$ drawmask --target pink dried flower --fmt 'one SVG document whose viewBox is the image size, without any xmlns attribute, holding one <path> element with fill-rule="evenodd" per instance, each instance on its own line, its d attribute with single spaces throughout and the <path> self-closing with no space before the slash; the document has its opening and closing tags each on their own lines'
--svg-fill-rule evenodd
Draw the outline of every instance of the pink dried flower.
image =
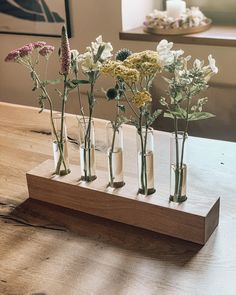
<svg viewBox="0 0 236 295">
<path fill-rule="evenodd" d="M 8 54 L 5 59 L 5 62 L 15 62 L 19 56 L 20 54 L 19 50 L 16 49 L 14 50 L 9 53 Z"/>
<path fill-rule="evenodd" d="M 50 45 L 47 45 L 45 46 L 39 50 L 39 54 L 42 56 L 47 57 L 49 57 L 52 52 L 54 51 L 55 47 Z"/>
<path fill-rule="evenodd" d="M 71 58 L 69 42 L 67 32 L 65 27 L 63 25 L 62 29 L 61 44 L 61 74 L 65 75 L 69 74 L 71 66 Z"/>
<path fill-rule="evenodd" d="M 30 54 L 31 54 L 34 49 L 34 47 L 32 43 L 28 43 L 30 44 L 27 44 L 22 47 L 18 49 L 20 53 L 20 57 L 24 57 L 29 55 Z"/>
<path fill-rule="evenodd" d="M 38 41 L 31 44 L 33 45 L 35 49 L 44 47 L 45 45 L 46 47 L 46 42 L 42 41 Z"/>
</svg>

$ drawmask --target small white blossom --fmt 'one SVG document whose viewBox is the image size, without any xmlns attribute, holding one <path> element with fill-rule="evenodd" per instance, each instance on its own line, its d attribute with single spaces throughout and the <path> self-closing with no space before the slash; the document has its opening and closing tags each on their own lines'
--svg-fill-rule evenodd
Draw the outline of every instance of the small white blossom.
<svg viewBox="0 0 236 295">
<path fill-rule="evenodd" d="M 209 62 L 209 66 L 214 74 L 217 74 L 218 72 L 218 67 L 216 66 L 216 62 L 214 58 L 211 56 L 213 55 L 209 55 L 208 58 Z"/>
<path fill-rule="evenodd" d="M 172 51 L 176 58 L 178 58 L 184 54 L 184 52 L 181 48 L 180 50 Z"/>
<path fill-rule="evenodd" d="M 202 63 L 201 62 L 199 59 L 196 59 L 193 64 L 193 65 L 195 68 L 200 70 L 201 68 Z"/>
<path fill-rule="evenodd" d="M 172 46 L 173 48 L 173 43 L 166 40 L 163 40 L 159 42 L 156 49 L 158 53 L 160 60 L 163 64 L 163 66 L 169 65 L 173 63 L 174 59 L 174 55 L 172 50 L 171 52 Z"/>
<path fill-rule="evenodd" d="M 93 55 L 91 51 L 88 51 L 83 54 L 79 55 L 78 61 L 81 63 L 81 67 L 83 71 L 84 72 L 99 71 L 101 64 L 98 60 L 95 64 Z"/>
<path fill-rule="evenodd" d="M 103 42 L 102 37 L 101 35 L 96 38 L 96 42 L 92 42 L 91 44 L 93 51 L 94 55 L 96 55 L 98 51 L 98 49 L 102 46 L 104 46 L 104 49 L 102 53 L 100 58 L 104 61 L 111 57 L 112 57 L 112 53 L 113 48 L 110 42 Z"/>
<path fill-rule="evenodd" d="M 113 48 L 110 42 L 103 42 L 102 37 L 103 36 L 98 36 L 100 37 L 97 37 L 95 42 L 91 42 L 91 47 L 87 47 L 86 50 L 87 51 L 83 54 L 79 55 L 78 60 L 81 64 L 81 67 L 84 72 L 99 71 L 103 62 L 104 62 L 112 56 L 112 52 Z M 105 47 L 104 48 L 99 59 L 95 58 L 98 52 L 101 47 Z"/>
<path fill-rule="evenodd" d="M 161 40 L 157 46 L 157 50 L 158 54 L 163 55 L 165 55 L 169 53 L 173 46 L 173 42 L 168 42 L 168 41 L 164 39 L 162 40 Z"/>
<path fill-rule="evenodd" d="M 78 60 L 79 54 L 78 50 L 74 49 L 74 50 L 69 51 L 71 52 L 72 59 L 76 60 L 77 58 Z"/>
<path fill-rule="evenodd" d="M 79 70 L 78 65 L 79 54 L 78 50 L 75 49 L 70 51 L 71 55 L 71 65 L 73 72 L 78 73 Z"/>
<path fill-rule="evenodd" d="M 162 40 L 157 46 L 157 51 L 159 55 L 159 57 L 164 66 L 168 66 L 172 64 L 175 60 L 177 58 L 178 58 L 185 53 L 184 52 L 183 50 L 176 50 L 178 51 L 171 50 L 173 46 L 173 43 L 166 40 Z"/>
</svg>

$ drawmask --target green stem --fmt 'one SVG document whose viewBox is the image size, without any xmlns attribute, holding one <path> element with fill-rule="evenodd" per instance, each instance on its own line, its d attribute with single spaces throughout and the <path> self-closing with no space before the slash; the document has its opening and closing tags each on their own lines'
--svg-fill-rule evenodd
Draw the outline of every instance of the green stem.
<svg viewBox="0 0 236 295">
<path fill-rule="evenodd" d="M 176 157 L 175 162 L 176 160 L 175 166 L 172 168 L 175 169 L 175 191 L 174 195 L 177 196 L 179 183 L 179 170 L 179 150 L 178 133 L 178 120 L 175 115 L 174 119 L 174 123 L 175 137 L 175 143 L 176 147 L 175 151 L 176 153 Z"/>
<path fill-rule="evenodd" d="M 59 143 L 60 143 L 59 138 L 57 134 L 57 133 L 53 119 L 53 106 L 52 101 L 50 97 L 38 76 L 34 69 L 31 66 L 31 69 L 34 73 L 36 79 L 40 87 L 48 101 L 49 104 L 50 116 L 51 123 L 54 135 L 55 136 L 59 151 L 60 155 L 60 156 L 62 159 L 63 165 L 65 169 L 66 172 L 66 169 L 67 171 L 65 162 L 64 160 L 63 151 Z"/>
<path fill-rule="evenodd" d="M 93 99 L 94 93 L 94 82 L 91 82 L 90 87 L 90 92 L 88 97 L 89 103 L 89 116 L 88 125 L 86 129 L 86 123 L 84 127 L 85 128 L 84 149 L 84 176 L 86 181 L 90 181 L 92 180 L 91 165 L 91 149 L 93 148 L 91 144 L 91 132 L 92 122 L 93 104 L 93 100 L 91 104 L 91 96 Z M 87 162 L 87 152 L 88 154 L 88 165 Z"/>
<path fill-rule="evenodd" d="M 146 125 L 145 129 L 145 133 L 144 148 L 144 176 L 145 192 L 146 197 L 148 194 L 148 189 L 147 174 L 147 158 L 146 160 L 147 154 L 147 142 L 148 130 L 148 126 Z"/>
<path fill-rule="evenodd" d="M 130 108 L 134 114 L 138 119 L 139 116 L 137 112 L 136 112 L 129 100 L 125 92 L 123 94 Z"/>
<path fill-rule="evenodd" d="M 61 119 L 60 137 L 60 141 L 59 144 L 61 148 L 62 152 L 63 153 L 60 153 L 59 159 L 57 164 L 56 173 L 59 174 L 60 174 L 61 165 L 63 161 L 64 157 L 64 146 L 65 142 L 64 141 L 66 140 L 64 132 L 64 122 L 65 110 L 65 106 L 67 94 L 67 84 L 66 86 L 67 80 L 67 75 L 64 75 L 64 89 L 62 102 Z M 67 173 L 67 169 L 66 165 L 62 164 L 64 165 L 65 173 Z"/>
<path fill-rule="evenodd" d="M 78 83 L 77 90 L 79 101 L 80 111 L 83 119 L 84 125 L 85 127 L 85 116 L 84 114 L 82 100 L 81 98 L 80 87 Z M 76 71 L 75 75 L 77 81 L 78 79 L 78 73 Z"/>
<path fill-rule="evenodd" d="M 188 126 L 189 122 L 188 117 L 189 119 L 190 103 L 190 96 L 188 96 L 187 101 L 187 107 L 185 123 L 185 130 L 184 130 L 182 146 L 181 153 L 181 158 L 179 170 L 180 176 L 177 194 L 178 197 L 181 197 L 182 192 L 183 178 L 183 168 L 184 152 L 185 144 L 187 137 Z"/>
<path fill-rule="evenodd" d="M 110 186 L 113 187 L 114 183 L 114 178 L 115 178 L 113 174 L 113 167 L 112 160 L 112 156 L 114 152 L 115 143 L 116 133 L 117 131 L 118 133 L 117 127 L 116 129 L 116 125 L 113 129 L 113 134 L 111 148 L 109 152 L 109 159 L 110 181 Z"/>
<path fill-rule="evenodd" d="M 145 160 L 144 151 L 144 147 L 142 131 L 142 114 L 140 114 L 139 121 L 139 130 L 141 150 L 141 190 L 144 191 L 145 191 L 144 174 L 144 164 Z"/>
</svg>

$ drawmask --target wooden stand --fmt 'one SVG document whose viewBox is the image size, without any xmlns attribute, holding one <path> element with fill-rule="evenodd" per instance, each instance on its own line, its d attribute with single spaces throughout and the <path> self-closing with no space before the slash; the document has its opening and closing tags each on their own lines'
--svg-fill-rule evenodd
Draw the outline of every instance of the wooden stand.
<svg viewBox="0 0 236 295">
<path fill-rule="evenodd" d="M 137 182 L 136 178 L 126 177 L 126 185 L 120 189 L 114 189 L 107 187 L 107 171 L 97 171 L 97 179 L 90 183 L 86 183 L 79 181 L 80 170 L 79 166 L 71 165 L 71 174 L 61 177 L 52 175 L 54 168 L 54 161 L 48 160 L 26 174 L 30 198 L 39 200 L 91 214 L 153 231 L 204 245 L 207 241 L 217 226 L 219 221 L 219 208 L 220 198 L 215 198 L 211 199 L 206 196 L 188 196 L 188 200 L 182 204 L 169 203 L 168 198 L 168 194 L 163 195 L 157 191 L 155 194 L 147 197 L 137 194 Z"/>
</svg>

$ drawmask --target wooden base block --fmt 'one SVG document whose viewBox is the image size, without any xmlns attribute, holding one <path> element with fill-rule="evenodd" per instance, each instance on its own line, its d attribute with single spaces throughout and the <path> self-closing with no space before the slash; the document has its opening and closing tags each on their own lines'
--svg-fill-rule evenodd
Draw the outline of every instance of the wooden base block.
<svg viewBox="0 0 236 295">
<path fill-rule="evenodd" d="M 158 191 L 154 194 L 147 197 L 137 194 L 137 178 L 125 177 L 126 185 L 119 189 L 108 188 L 107 171 L 97 171 L 97 179 L 90 183 L 79 181 L 80 173 L 80 166 L 71 165 L 71 174 L 61 177 L 52 175 L 54 168 L 54 161 L 48 160 L 26 174 L 29 193 L 29 197 L 35 199 L 58 205 L 127 224 L 135 226 L 204 245 L 207 241 L 217 226 L 219 221 L 219 210 L 220 198 L 209 198 L 206 196 L 188 196 L 188 200 L 181 204 L 169 203 L 168 194 L 162 195 Z"/>
</svg>

